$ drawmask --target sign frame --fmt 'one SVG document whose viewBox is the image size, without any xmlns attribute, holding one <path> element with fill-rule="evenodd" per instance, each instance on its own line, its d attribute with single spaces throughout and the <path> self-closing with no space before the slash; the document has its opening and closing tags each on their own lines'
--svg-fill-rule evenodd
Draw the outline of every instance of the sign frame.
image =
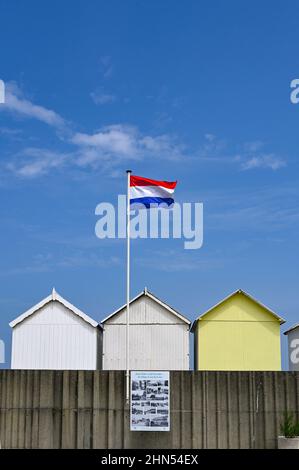
<svg viewBox="0 0 299 470">
<path fill-rule="evenodd" d="M 169 402 L 170 396 L 170 375 L 169 371 L 131 371 L 130 390 L 130 431 L 150 431 L 161 432 L 170 431 L 170 406 Z"/>
</svg>

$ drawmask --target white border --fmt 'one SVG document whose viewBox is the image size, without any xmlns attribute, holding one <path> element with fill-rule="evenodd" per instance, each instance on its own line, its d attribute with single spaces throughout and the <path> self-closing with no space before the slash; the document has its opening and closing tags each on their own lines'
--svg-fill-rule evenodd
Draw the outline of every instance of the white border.
<svg viewBox="0 0 299 470">
<path fill-rule="evenodd" d="M 130 431 L 137 431 L 164 432 L 170 431 L 170 375 L 169 371 L 131 371 L 130 390 Z M 167 397 L 168 405 L 168 411 L 167 418 L 168 426 L 162 427 L 147 426 L 135 425 L 132 424 L 132 395 L 133 391 L 132 388 L 132 384 L 133 380 L 164 380 L 162 381 L 168 380 L 168 399 Z"/>
</svg>

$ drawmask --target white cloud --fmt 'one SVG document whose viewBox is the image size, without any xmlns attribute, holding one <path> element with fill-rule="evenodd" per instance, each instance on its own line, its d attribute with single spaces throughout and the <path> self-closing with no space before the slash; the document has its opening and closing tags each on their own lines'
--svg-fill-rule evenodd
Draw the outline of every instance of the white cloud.
<svg viewBox="0 0 299 470">
<path fill-rule="evenodd" d="M 133 158 L 137 158 L 138 152 L 138 140 L 136 128 L 130 126 L 116 125 L 112 125 L 104 127 L 94 134 L 77 133 L 72 137 L 71 141 L 78 146 L 81 147 L 89 148 L 89 152 L 84 153 L 88 155 L 87 162 L 103 156 L 121 158 L 119 157 Z"/>
<path fill-rule="evenodd" d="M 7 163 L 7 169 L 12 172 L 17 176 L 27 178 L 33 178 L 41 176 L 47 173 L 52 169 L 62 167 L 65 163 L 68 158 L 68 154 L 59 153 L 44 149 L 36 148 L 26 148 L 15 157 L 17 157 L 14 162 Z"/>
<path fill-rule="evenodd" d="M 68 152 L 62 152 L 41 148 L 28 147 L 19 152 L 12 157 L 10 162 L 5 165 L 5 168 L 16 176 L 24 178 L 35 178 L 47 174 L 51 171 L 64 167 L 68 168 L 72 167 L 100 169 L 102 172 L 107 173 L 112 177 L 117 177 L 119 173 L 120 164 L 130 161 L 142 160 L 148 157 L 170 159 L 178 159 L 183 156 L 182 147 L 175 142 L 175 139 L 167 135 L 163 135 L 155 137 L 141 134 L 136 127 L 125 125 L 110 125 L 102 128 L 98 131 L 92 134 L 82 133 L 76 133 L 72 135 L 69 143 L 75 145 L 75 149 L 73 149 Z"/>
<path fill-rule="evenodd" d="M 1 106 L 0 110 L 1 109 L 7 110 L 11 112 L 16 113 L 24 117 L 36 119 L 49 125 L 57 128 L 61 128 L 65 125 L 65 121 L 59 114 L 54 111 L 33 103 L 24 97 L 21 91 L 15 83 L 8 83 L 6 86 L 6 97 L 5 104 Z"/>
<path fill-rule="evenodd" d="M 116 256 L 101 256 L 97 253 L 88 253 L 84 252 L 79 252 L 68 254 L 63 257 L 55 255 L 51 253 L 45 254 L 39 254 L 34 257 L 32 262 L 30 265 L 11 267 L 0 270 L 0 276 L 14 275 L 35 274 L 57 271 L 57 269 L 77 269 L 89 267 L 112 268 L 119 266 L 121 264 L 121 260 Z"/>
<path fill-rule="evenodd" d="M 39 120 L 60 131 L 59 136 L 65 143 L 74 145 L 67 153 L 38 148 L 26 148 L 17 154 L 6 167 L 16 175 L 24 177 L 35 177 L 46 174 L 51 170 L 64 166 L 100 168 L 102 172 L 109 172 L 110 176 L 116 175 L 121 163 L 149 158 L 158 158 L 162 160 L 180 161 L 195 160 L 205 162 L 235 165 L 237 169 L 245 170 L 256 169 L 265 169 L 278 170 L 286 165 L 285 160 L 274 153 L 266 153 L 263 149 L 264 143 L 258 140 L 239 145 L 232 144 L 210 133 L 205 134 L 202 144 L 192 151 L 194 157 L 186 155 L 186 146 L 180 143 L 175 135 L 166 134 L 156 135 L 143 134 L 136 126 L 121 124 L 105 126 L 92 133 L 75 132 L 59 114 L 52 110 L 33 103 L 25 97 L 16 84 L 11 82 L 7 84 L 6 102 L 1 108 L 25 117 Z M 116 96 L 105 92 L 103 87 L 91 94 L 95 102 L 102 104 L 113 102 Z M 18 132 L 2 127 L 0 134 L 13 137 L 15 140 L 19 139 Z M 111 57 L 101 57 L 101 65 L 108 70 L 111 65 Z"/>
<path fill-rule="evenodd" d="M 69 268 L 92 267 L 100 267 L 105 268 L 110 267 L 117 266 L 121 264 L 121 260 L 117 256 L 113 256 L 106 258 L 102 256 L 101 257 L 96 253 L 91 253 L 87 256 L 85 251 L 81 253 L 77 253 L 66 257 L 60 260 L 55 263 L 55 267 L 62 268 Z"/>
<path fill-rule="evenodd" d="M 206 134 L 205 135 L 205 139 L 209 141 L 209 142 L 213 142 L 216 138 L 216 136 L 214 134 L 208 133 Z"/>
<path fill-rule="evenodd" d="M 270 169 L 274 171 L 286 166 L 286 162 L 282 159 L 273 154 L 264 154 L 262 155 L 255 155 L 249 158 L 245 161 L 242 164 L 242 169 L 244 170 L 259 169 L 259 168 Z"/>
<path fill-rule="evenodd" d="M 99 58 L 103 69 L 103 75 L 105 79 L 110 78 L 113 72 L 113 68 L 112 61 L 110 56 L 103 56 Z"/>
<path fill-rule="evenodd" d="M 248 187 L 243 187 L 242 190 L 232 188 L 229 192 L 220 191 L 216 193 L 211 192 L 205 195 L 203 199 L 208 198 L 214 209 L 209 215 L 205 223 L 206 230 L 227 230 L 233 232 L 237 230 L 252 231 L 257 233 L 264 232 L 272 233 L 275 229 L 286 233 L 290 231 L 290 226 L 298 225 L 299 221 L 299 191 L 298 187 L 286 185 L 277 187 L 270 185 L 259 189 Z"/>
<path fill-rule="evenodd" d="M 286 166 L 286 161 L 274 153 L 267 153 L 263 151 L 264 143 L 258 140 L 239 145 L 235 145 L 231 144 L 227 141 L 218 139 L 214 134 L 206 134 L 204 143 L 199 148 L 197 154 L 200 160 L 205 161 L 216 162 L 237 165 L 241 170 L 262 169 L 270 169 L 274 171 Z"/>
<path fill-rule="evenodd" d="M 241 152 L 241 156 L 239 155 L 238 161 L 240 162 L 242 170 L 261 169 L 270 169 L 274 171 L 286 166 L 285 160 L 278 156 L 274 153 L 267 153 L 263 150 L 264 146 L 263 142 L 259 140 L 245 143 Z"/>
<path fill-rule="evenodd" d="M 20 135 L 22 132 L 22 130 L 18 129 L 14 129 L 6 127 L 0 127 L 0 134 L 9 136 L 13 136 Z"/>
<path fill-rule="evenodd" d="M 183 154 L 184 146 L 176 143 L 175 138 L 171 138 L 168 134 L 157 136 L 146 136 L 140 139 L 140 144 L 144 149 L 144 150 L 162 157 L 165 156 L 171 159 L 179 159 Z"/>
<path fill-rule="evenodd" d="M 21 142 L 24 138 L 24 136 L 22 134 L 22 130 L 18 129 L 14 129 L 6 127 L 0 127 L 0 135 L 2 136 L 11 142 Z"/>
<path fill-rule="evenodd" d="M 106 93 L 103 88 L 101 88 L 91 93 L 90 95 L 93 100 L 95 104 L 99 105 L 103 105 L 115 102 L 116 101 L 116 97 L 114 94 Z"/>
<path fill-rule="evenodd" d="M 149 155 L 155 157 L 167 159 L 177 159 L 183 157 L 183 147 L 176 143 L 175 139 L 168 135 L 154 136 L 142 135 L 136 127 L 127 125 L 110 125 L 102 128 L 94 134 L 76 133 L 70 141 L 79 147 L 81 156 L 79 161 L 81 165 L 94 164 L 98 162 L 109 161 L 112 165 L 122 160 L 135 160 L 142 159 Z"/>
<path fill-rule="evenodd" d="M 139 265 L 145 268 L 154 270 L 157 269 L 167 272 L 196 271 L 207 271 L 221 268 L 224 263 L 217 258 L 207 258 L 203 259 L 202 256 L 200 258 L 194 259 L 194 253 L 190 254 L 186 252 L 180 254 L 174 250 L 167 250 L 163 251 L 157 251 L 153 253 L 147 257 L 137 258 L 136 261 Z M 152 262 L 153 257 L 162 260 L 158 265 Z"/>
<path fill-rule="evenodd" d="M 246 142 L 244 145 L 244 150 L 247 152 L 255 152 L 262 149 L 261 148 L 265 145 L 264 144 L 262 141 L 256 140 L 257 141 Z"/>
<path fill-rule="evenodd" d="M 211 161 L 220 159 L 218 160 L 226 161 L 232 157 L 227 157 L 228 147 L 227 141 L 221 140 L 211 133 L 207 133 L 204 137 L 204 142 L 199 148 L 197 153 L 199 157 L 204 160 L 206 159 Z"/>
<path fill-rule="evenodd" d="M 159 129 L 164 127 L 170 124 L 173 120 L 172 116 L 167 112 L 163 111 L 161 111 L 156 113 L 156 116 L 154 120 L 154 126 Z"/>
</svg>

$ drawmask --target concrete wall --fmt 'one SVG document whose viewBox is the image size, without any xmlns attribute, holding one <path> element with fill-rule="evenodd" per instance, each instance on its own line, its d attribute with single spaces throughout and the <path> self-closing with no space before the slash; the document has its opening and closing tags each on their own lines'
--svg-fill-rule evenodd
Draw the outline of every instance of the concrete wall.
<svg viewBox="0 0 299 470">
<path fill-rule="evenodd" d="M 129 412 L 124 403 L 125 376 L 123 371 L 50 371 L 0 370 L 0 440 L 3 448 L 187 448 L 275 448 L 283 412 L 287 410 L 295 412 L 299 419 L 299 372 L 193 372 L 185 371 L 171 372 L 170 378 L 171 396 L 171 432 L 129 432 Z"/>
</svg>

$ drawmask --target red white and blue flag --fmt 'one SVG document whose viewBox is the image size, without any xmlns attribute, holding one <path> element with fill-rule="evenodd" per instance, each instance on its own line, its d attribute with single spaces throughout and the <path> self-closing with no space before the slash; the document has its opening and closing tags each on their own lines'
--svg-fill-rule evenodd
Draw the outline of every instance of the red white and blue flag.
<svg viewBox="0 0 299 470">
<path fill-rule="evenodd" d="M 177 182 L 159 181 L 151 179 L 138 176 L 130 175 L 130 205 L 136 205 L 147 208 L 156 207 L 162 205 L 165 207 L 171 207 L 174 202 L 174 192 Z"/>
</svg>

